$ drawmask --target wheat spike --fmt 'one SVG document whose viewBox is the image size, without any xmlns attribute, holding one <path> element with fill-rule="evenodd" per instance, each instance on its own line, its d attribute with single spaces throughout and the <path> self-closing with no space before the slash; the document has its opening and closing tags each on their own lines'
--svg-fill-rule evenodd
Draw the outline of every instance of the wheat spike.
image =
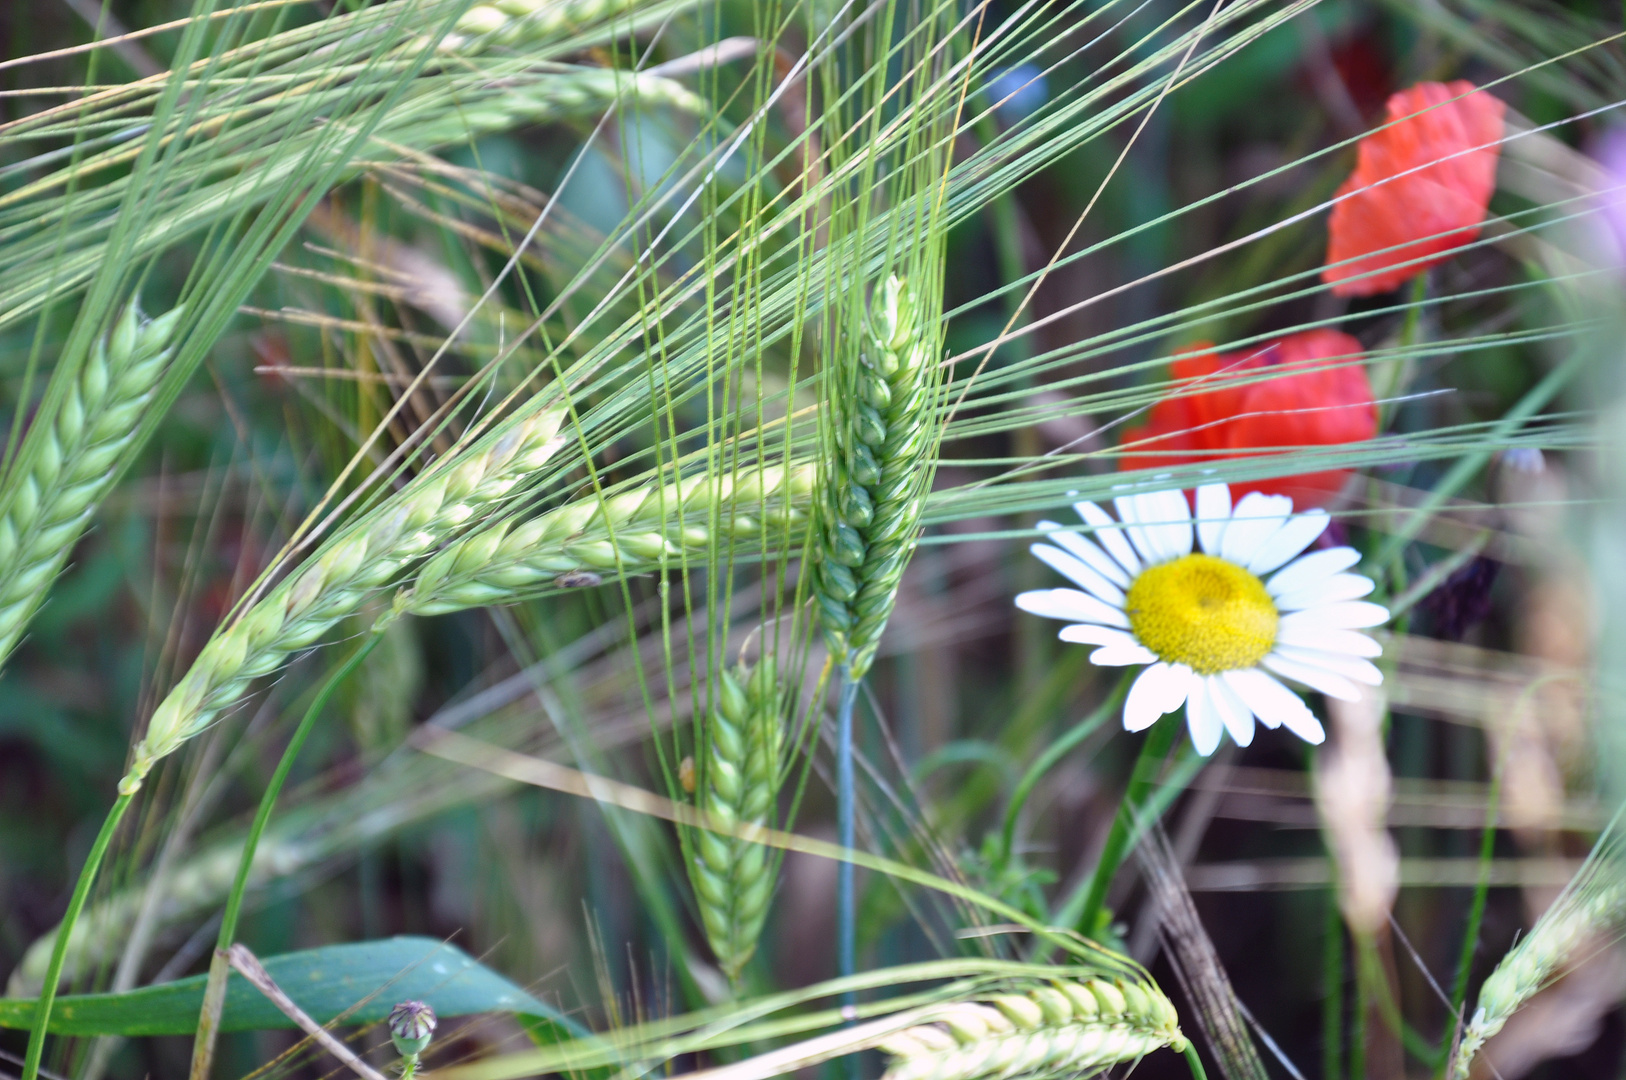
<svg viewBox="0 0 1626 1080">
<path fill-rule="evenodd" d="M 29 467 L 14 482 L 0 525 L 0 665 L 9 657 L 78 539 L 105 496 L 171 355 L 170 340 L 182 314 L 179 308 L 151 321 L 143 320 L 132 302 L 109 335 L 94 346 L 53 417 L 31 429 L 19 454 Z"/>
<path fill-rule="evenodd" d="M 1521 942 L 1506 954 L 1480 988 L 1476 1009 L 1465 1028 L 1452 1061 L 1451 1080 L 1466 1080 L 1474 1056 L 1520 1007 L 1561 973 L 1566 966 L 1579 960 L 1582 946 L 1616 932 L 1626 919 L 1626 876 L 1615 858 L 1599 858 L 1595 855 Z M 1600 849 L 1613 839 L 1607 834 L 1599 844 Z"/>
<path fill-rule="evenodd" d="M 522 524 L 506 523 L 462 538 L 446 547 L 425 565 L 410 590 L 397 598 L 396 610 L 423 616 L 513 601 L 548 588 L 598 584 L 602 574 L 627 574 L 658 569 L 665 560 L 709 549 L 718 538 L 707 521 L 714 510 L 722 536 L 743 539 L 759 537 L 766 522 L 771 541 L 789 545 L 796 526 L 805 520 L 814 479 L 812 466 L 745 468 L 736 476 L 702 474 L 665 485 L 649 484 L 605 498 L 585 497 Z"/>
<path fill-rule="evenodd" d="M 563 442 L 557 435 L 564 411 L 553 407 L 537 411 L 499 436 L 419 476 L 385 507 L 331 542 L 322 553 L 283 581 L 212 638 L 183 677 L 156 708 L 120 792 L 136 790 L 153 764 L 193 737 L 245 692 L 250 682 L 279 668 L 294 650 L 308 646 L 401 574 L 406 564 L 425 555 L 485 509 L 511 493 L 532 472 L 547 462 Z"/>
<path fill-rule="evenodd" d="M 720 672 L 714 691 L 716 700 L 705 729 L 699 805 L 713 820 L 722 826 L 770 825 L 777 800 L 782 698 L 772 658 L 764 657 L 753 671 L 742 666 L 736 673 Z M 774 884 L 771 864 L 766 847 L 738 837 L 703 830 L 695 832 L 690 872 L 708 941 L 725 974 L 736 985 L 760 938 Z"/>
<path fill-rule="evenodd" d="M 815 589 L 824 630 L 833 654 L 847 663 L 853 680 L 866 674 L 895 601 L 896 589 L 916 538 L 934 444 L 935 364 L 936 323 L 904 281 L 892 275 L 884 284 L 866 332 L 866 347 L 855 375 L 854 394 L 836 394 L 832 403 L 836 414 L 833 477 L 821 490 L 820 517 L 822 548 Z"/>
<path fill-rule="evenodd" d="M 1084 1074 L 1141 1057 L 1165 1045 L 1181 1053 L 1186 1045 L 1173 1004 L 1154 985 L 1125 980 L 1061 981 L 1020 994 L 1006 994 L 983 1001 L 956 1003 L 934 1023 L 908 1028 L 879 1044 L 892 1057 L 882 1080 L 1005 1080 L 1019 1077 Z"/>
</svg>

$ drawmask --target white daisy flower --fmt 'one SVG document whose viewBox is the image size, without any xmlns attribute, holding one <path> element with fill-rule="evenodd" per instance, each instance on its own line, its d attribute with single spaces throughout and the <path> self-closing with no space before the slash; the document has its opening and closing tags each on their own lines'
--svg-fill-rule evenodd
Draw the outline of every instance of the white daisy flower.
<svg viewBox="0 0 1626 1080">
<path fill-rule="evenodd" d="M 1360 560 L 1352 547 L 1329 548 L 1296 558 L 1326 529 L 1330 517 L 1320 509 L 1293 515 L 1291 498 L 1250 492 L 1232 508 L 1228 485 L 1212 484 L 1197 488 L 1195 521 L 1184 494 L 1177 490 L 1115 497 L 1116 521 L 1096 503 L 1080 502 L 1074 508 L 1096 536 L 1094 541 L 1051 521 L 1038 523 L 1053 543 L 1032 545 L 1033 554 L 1080 586 L 1020 593 L 1016 606 L 1031 613 L 1069 622 L 1059 633 L 1061 640 L 1096 646 L 1090 662 L 1105 666 L 1149 665 L 1132 683 L 1124 707 L 1124 728 L 1137 732 L 1184 705 L 1191 737 L 1199 754 L 1210 755 L 1226 731 L 1240 747 L 1252 743 L 1255 719 L 1269 728 L 1284 727 L 1313 745 L 1324 741 L 1324 727 L 1279 676 L 1333 697 L 1354 701 L 1360 694 L 1354 683 L 1380 684 L 1382 674 L 1368 659 L 1380 655 L 1380 645 L 1360 630 L 1384 624 L 1390 613 L 1381 605 L 1360 600 L 1375 588 L 1371 579 L 1346 571 Z"/>
</svg>

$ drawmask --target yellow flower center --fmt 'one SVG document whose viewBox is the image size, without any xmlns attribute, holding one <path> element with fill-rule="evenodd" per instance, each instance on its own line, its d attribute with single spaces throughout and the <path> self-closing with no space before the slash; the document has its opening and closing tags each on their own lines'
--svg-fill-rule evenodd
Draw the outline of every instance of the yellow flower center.
<svg viewBox="0 0 1626 1080">
<path fill-rule="evenodd" d="M 1185 664 L 1202 675 L 1253 667 L 1271 651 L 1276 637 L 1280 614 L 1260 579 L 1243 567 L 1210 555 L 1195 553 L 1144 570 L 1129 587 L 1124 608 L 1136 639 L 1166 662 Z"/>
</svg>

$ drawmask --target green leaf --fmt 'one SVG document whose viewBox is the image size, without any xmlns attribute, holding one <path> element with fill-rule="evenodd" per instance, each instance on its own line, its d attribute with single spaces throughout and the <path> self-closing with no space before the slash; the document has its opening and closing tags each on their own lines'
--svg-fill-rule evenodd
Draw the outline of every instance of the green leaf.
<svg viewBox="0 0 1626 1080">
<path fill-rule="evenodd" d="M 405 936 L 376 941 L 322 947 L 266 958 L 263 966 L 280 987 L 317 1022 L 326 1024 L 343 1015 L 346 1025 L 382 1022 L 396 1002 L 412 999 L 427 1001 L 441 1018 L 496 1011 L 516 1014 L 534 1038 L 551 1036 L 552 1040 L 589 1035 L 585 1029 L 451 945 L 429 937 Z M 207 976 L 201 975 L 123 993 L 58 996 L 48 1029 L 55 1034 L 144 1036 L 190 1034 L 195 1030 Z M 229 981 L 222 1031 L 294 1028 L 295 1024 L 235 972 Z M 28 1029 L 33 1023 L 35 999 L 0 998 L 0 1028 Z"/>
</svg>

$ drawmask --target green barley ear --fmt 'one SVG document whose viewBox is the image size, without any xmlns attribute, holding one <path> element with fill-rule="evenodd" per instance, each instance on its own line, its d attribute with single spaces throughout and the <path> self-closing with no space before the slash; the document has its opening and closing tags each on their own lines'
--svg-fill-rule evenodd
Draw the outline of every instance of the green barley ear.
<svg viewBox="0 0 1626 1080">
<path fill-rule="evenodd" d="M 771 825 L 777 803 L 783 698 L 772 657 L 764 657 L 752 671 L 742 665 L 735 673 L 719 672 L 708 722 L 703 727 L 697 803 L 713 820 L 723 825 Z M 742 970 L 755 952 L 776 880 L 768 848 L 743 838 L 697 829 L 690 848 L 693 854 L 689 869 L 709 945 L 731 983 L 738 984 Z"/>
<path fill-rule="evenodd" d="M 603 498 L 584 497 L 524 523 L 506 522 L 455 540 L 426 563 L 409 590 L 396 597 L 395 612 L 428 615 L 514 601 L 552 589 L 597 585 L 607 576 L 651 572 L 687 556 L 697 559 L 723 542 L 759 540 L 766 524 L 769 545 L 785 550 L 793 548 L 806 520 L 815 474 L 810 464 L 742 469 L 738 476 L 703 474 L 665 484 L 645 484 Z"/>
<path fill-rule="evenodd" d="M 552 43 L 587 28 L 590 24 L 605 23 L 623 31 L 629 28 L 628 17 L 638 5 L 638 0 L 489 0 L 470 6 L 458 19 L 452 32 L 442 40 L 441 51 L 465 54 L 480 53 L 493 46 L 523 47 Z"/>
<path fill-rule="evenodd" d="M 617 103 L 636 105 L 644 109 L 663 108 L 698 116 L 708 113 L 705 101 L 676 80 L 650 73 L 587 67 L 573 67 L 557 72 L 547 72 L 505 88 L 504 92 L 457 104 L 403 133 L 399 139 L 416 147 L 429 148 L 466 142 L 470 137 L 505 132 L 518 127 L 594 115 Z"/>
<path fill-rule="evenodd" d="M 217 631 L 186 673 L 155 710 L 119 790 L 126 795 L 138 789 L 153 765 L 206 727 L 245 693 L 251 682 L 280 668 L 294 651 L 309 646 L 402 574 L 406 566 L 432 551 L 486 509 L 508 496 L 532 473 L 541 468 L 565 442 L 557 435 L 565 410 L 553 407 L 538 410 L 522 421 L 425 471 L 390 501 L 335 538 L 313 558 L 266 593 L 235 620 Z"/>
<path fill-rule="evenodd" d="M 897 587 L 917 536 L 924 497 L 939 437 L 937 359 L 940 304 L 935 290 L 919 296 L 900 278 L 890 275 L 876 296 L 859 360 L 848 373 L 849 392 L 833 394 L 830 406 L 837 419 L 830 432 L 833 451 L 830 480 L 821 486 L 818 506 L 822 544 L 815 589 L 823 627 L 833 654 L 848 665 L 851 679 L 861 679 L 871 665 L 881 634 L 894 605 Z"/>
<path fill-rule="evenodd" d="M 179 308 L 151 321 L 144 320 L 133 301 L 107 337 L 95 344 L 52 418 L 35 423 L 18 452 L 25 470 L 13 480 L 0 521 L 0 665 L 9 657 L 106 493 L 172 355 L 171 338 L 182 313 Z"/>
<path fill-rule="evenodd" d="M 883 1080 L 971 1080 L 1090 1074 L 1121 1062 L 1133 1061 L 1163 1046 L 1183 1053 L 1187 1044 L 1171 1002 L 1153 983 L 1121 979 L 1059 982 L 1020 994 L 1007 994 L 980 1002 L 964 1002 L 950 1007 L 936 1022 L 906 1029 L 879 1044 L 891 1059 Z"/>
<path fill-rule="evenodd" d="M 1569 966 L 1585 958 L 1587 946 L 1616 937 L 1626 923 L 1626 865 L 1621 848 L 1618 816 L 1604 832 L 1584 866 L 1528 933 L 1501 961 L 1481 986 L 1476 1009 L 1468 1021 L 1452 1059 L 1451 1080 L 1466 1080 L 1475 1055 L 1531 997 L 1551 983 Z"/>
</svg>

